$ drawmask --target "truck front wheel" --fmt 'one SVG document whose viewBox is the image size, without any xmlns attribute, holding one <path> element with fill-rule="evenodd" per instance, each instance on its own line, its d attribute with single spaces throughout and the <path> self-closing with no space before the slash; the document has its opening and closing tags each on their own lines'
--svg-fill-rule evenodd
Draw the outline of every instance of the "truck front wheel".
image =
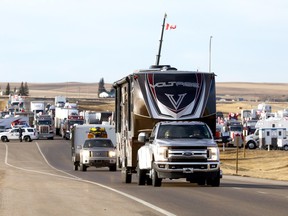
<svg viewBox="0 0 288 216">
<path fill-rule="evenodd" d="M 154 168 L 153 167 L 151 171 L 152 173 L 152 185 L 155 187 L 160 187 L 162 183 L 162 179 L 158 177 L 158 175 Z"/>
<path fill-rule="evenodd" d="M 115 164 L 111 166 L 109 166 L 109 171 L 116 171 L 117 169 L 116 164 Z"/>
<path fill-rule="evenodd" d="M 137 173 L 138 181 L 138 185 L 145 185 L 146 177 L 146 170 L 144 170 L 139 168 L 139 162 L 137 165 Z"/>
<path fill-rule="evenodd" d="M 74 171 L 78 171 L 78 163 L 75 162 L 74 165 Z"/>
<path fill-rule="evenodd" d="M 248 148 L 251 149 L 255 149 L 256 147 L 256 143 L 252 142 L 254 141 L 249 141 L 247 144 Z"/>
<path fill-rule="evenodd" d="M 212 177 L 207 179 L 207 185 L 211 185 L 213 187 L 219 187 L 220 185 L 220 170 L 217 175 L 218 176 Z"/>
<path fill-rule="evenodd" d="M 197 184 L 200 186 L 204 186 L 206 183 L 206 179 L 205 178 L 201 178 L 197 180 Z"/>
<path fill-rule="evenodd" d="M 87 166 L 84 164 L 80 164 L 80 170 L 84 172 L 87 171 Z"/>
</svg>

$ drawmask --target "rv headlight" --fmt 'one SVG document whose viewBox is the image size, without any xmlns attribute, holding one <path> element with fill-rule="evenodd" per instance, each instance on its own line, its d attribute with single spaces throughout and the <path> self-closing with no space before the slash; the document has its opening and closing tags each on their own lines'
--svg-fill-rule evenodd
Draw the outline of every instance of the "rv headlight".
<svg viewBox="0 0 288 216">
<path fill-rule="evenodd" d="M 115 157 L 116 156 L 116 152 L 114 151 L 109 151 L 108 155 L 110 156 L 108 157 Z"/>
<path fill-rule="evenodd" d="M 168 148 L 166 147 L 158 147 L 157 150 L 157 155 L 158 156 L 154 155 L 158 158 L 154 158 L 159 161 L 164 161 L 162 160 L 166 161 L 168 157 Z"/>
<path fill-rule="evenodd" d="M 207 150 L 207 157 L 208 161 L 219 161 L 219 151 L 218 147 L 208 147 Z"/>
</svg>

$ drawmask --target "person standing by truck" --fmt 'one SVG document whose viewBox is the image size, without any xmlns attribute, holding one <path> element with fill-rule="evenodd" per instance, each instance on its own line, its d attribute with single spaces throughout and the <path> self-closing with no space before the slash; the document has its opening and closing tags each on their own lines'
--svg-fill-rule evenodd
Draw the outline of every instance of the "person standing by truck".
<svg viewBox="0 0 288 216">
<path fill-rule="evenodd" d="M 19 127 L 19 139 L 21 143 L 22 141 L 22 129 L 23 128 Z"/>
</svg>

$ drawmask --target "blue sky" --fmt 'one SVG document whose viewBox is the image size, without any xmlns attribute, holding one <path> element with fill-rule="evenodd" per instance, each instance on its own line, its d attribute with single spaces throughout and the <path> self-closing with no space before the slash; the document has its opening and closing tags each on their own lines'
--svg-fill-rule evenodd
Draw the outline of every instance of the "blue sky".
<svg viewBox="0 0 288 216">
<path fill-rule="evenodd" d="M 158 50 L 161 30 L 164 14 L 167 13 L 166 23 L 178 25 L 175 30 L 165 31 L 160 64 L 169 64 L 181 70 L 190 70 L 209 71 L 209 52 L 210 36 L 213 36 L 211 43 L 211 70 L 217 74 L 216 82 L 264 82 L 287 83 L 288 45 L 288 0 L 282 0 L 154 0 L 17 0 L 0 0 L 0 82 L 43 82 L 98 82 L 102 77 L 106 83 L 111 83 L 131 73 L 137 69 L 144 69 L 155 63 Z"/>
</svg>

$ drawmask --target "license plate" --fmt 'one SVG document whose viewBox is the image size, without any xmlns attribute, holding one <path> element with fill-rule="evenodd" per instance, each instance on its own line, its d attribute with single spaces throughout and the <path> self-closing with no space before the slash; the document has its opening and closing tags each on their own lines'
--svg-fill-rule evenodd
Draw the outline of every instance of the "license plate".
<svg viewBox="0 0 288 216">
<path fill-rule="evenodd" d="M 193 173 L 194 169 L 193 171 L 193 168 L 183 168 L 183 173 Z"/>
</svg>

